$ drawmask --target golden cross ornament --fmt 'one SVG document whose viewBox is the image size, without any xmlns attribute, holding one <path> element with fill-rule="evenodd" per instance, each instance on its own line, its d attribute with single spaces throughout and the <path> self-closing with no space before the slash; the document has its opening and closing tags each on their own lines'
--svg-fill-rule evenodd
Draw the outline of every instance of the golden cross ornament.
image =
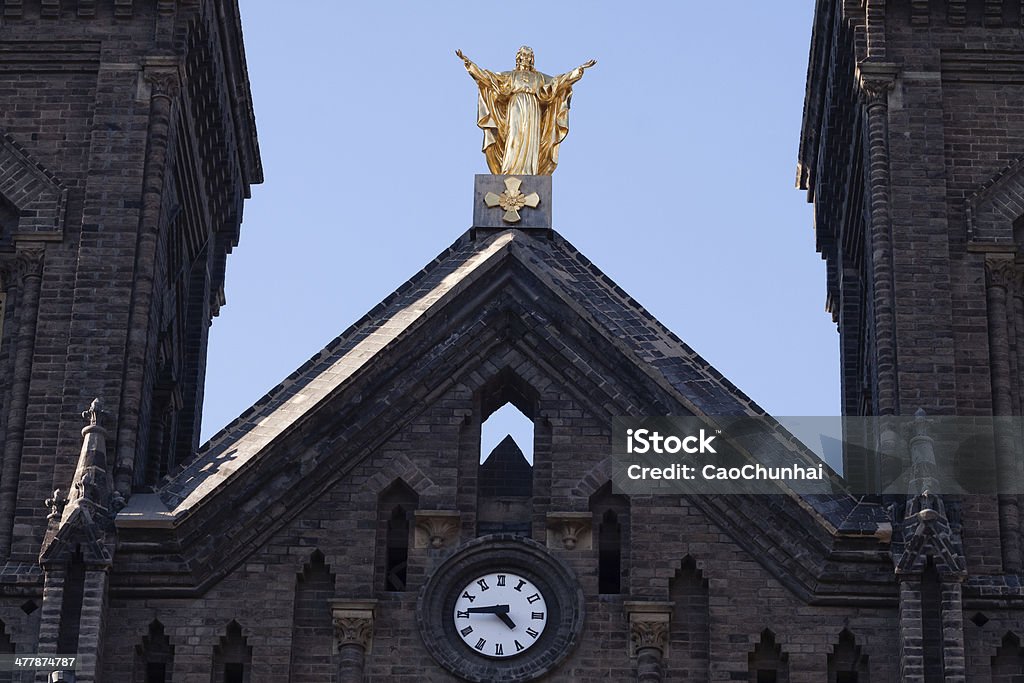
<svg viewBox="0 0 1024 683">
<path fill-rule="evenodd" d="M 522 182 L 519 178 L 509 177 L 504 180 L 506 190 L 499 195 L 491 191 L 485 194 L 483 201 L 490 208 L 499 207 L 506 211 L 502 218 L 505 222 L 512 223 L 518 222 L 521 218 L 518 211 L 524 207 L 536 208 L 540 202 L 539 193 L 533 192 L 527 195 L 522 193 L 519 188 Z"/>
</svg>

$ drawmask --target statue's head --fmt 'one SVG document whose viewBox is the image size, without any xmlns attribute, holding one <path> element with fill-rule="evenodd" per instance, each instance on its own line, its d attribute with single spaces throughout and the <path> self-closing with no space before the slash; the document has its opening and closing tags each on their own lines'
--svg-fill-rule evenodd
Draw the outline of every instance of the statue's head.
<svg viewBox="0 0 1024 683">
<path fill-rule="evenodd" d="M 534 70 L 534 51 L 529 46 L 521 46 L 516 54 L 516 68 L 522 70 Z"/>
</svg>

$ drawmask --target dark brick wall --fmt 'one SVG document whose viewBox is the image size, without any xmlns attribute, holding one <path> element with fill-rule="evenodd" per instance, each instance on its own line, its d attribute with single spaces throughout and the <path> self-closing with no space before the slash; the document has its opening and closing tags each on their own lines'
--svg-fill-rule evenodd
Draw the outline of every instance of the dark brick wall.
<svg viewBox="0 0 1024 683">
<path fill-rule="evenodd" d="M 312 617 L 313 604 L 297 597 L 301 575 L 315 550 L 324 554 L 326 569 L 334 574 L 333 597 L 379 600 L 367 668 L 368 681 L 455 681 L 435 662 L 421 644 L 415 618 L 417 593 L 430 573 L 452 549 L 411 548 L 408 591 L 382 591 L 374 567 L 375 550 L 381 541 L 376 507 L 378 495 L 398 477 L 415 484 L 420 509 L 456 509 L 463 513 L 459 543 L 475 537 L 475 493 L 461 472 L 478 470 L 478 426 L 463 424 L 463 416 L 480 413 L 470 387 L 456 387 L 426 407 L 420 416 L 337 482 L 325 497 L 312 502 L 265 545 L 199 597 L 184 599 L 112 599 L 105 661 L 111 672 L 122 666 L 124 643 L 138 643 L 153 618 L 160 618 L 175 649 L 175 681 L 207 681 L 213 649 L 229 620 L 237 619 L 252 649 L 253 680 L 287 680 L 288 665 L 307 645 L 293 639 L 300 621 Z M 895 680 L 895 608 L 817 607 L 806 605 L 694 505 L 672 498 L 633 498 L 629 516 L 631 563 L 624 595 L 598 595 L 597 550 L 550 550 L 573 569 L 585 593 L 587 616 L 581 642 L 551 680 L 598 681 L 632 681 L 635 663 L 629 656 L 629 632 L 624 604 L 627 599 L 667 600 L 693 594 L 683 609 L 708 610 L 703 633 L 715 676 L 745 681 L 749 657 L 764 628 L 772 628 L 789 660 L 792 681 L 820 683 L 829 656 L 845 624 L 871 659 L 872 680 Z M 594 418 L 561 387 L 549 383 L 539 396 L 540 418 L 550 423 L 550 447 L 539 455 L 535 486 L 552 493 L 534 504 L 539 515 L 565 509 L 580 498 L 572 492 L 603 463 L 610 441 L 606 420 Z M 693 558 L 707 584 L 705 599 L 695 589 L 671 588 L 685 557 Z M 673 642 L 668 664 L 673 672 L 694 666 L 679 635 Z M 292 681 L 328 680 L 304 675 L 292 669 Z M 318 620 L 326 617 L 328 606 L 320 599 Z M 543 528 L 532 535 L 544 543 Z M 695 618 L 685 629 L 701 622 Z"/>
<path fill-rule="evenodd" d="M 983 0 L 962 3 L 965 13 L 950 12 L 945 3 L 886 2 L 883 26 L 874 30 L 871 42 L 879 47 L 872 60 L 892 64 L 897 74 L 893 90 L 887 99 L 887 144 L 892 247 L 898 411 L 908 415 L 920 407 L 931 413 L 983 415 L 993 413 L 985 297 L 984 254 L 968 246 L 964 202 L 1024 153 L 1023 117 L 1014 105 L 1024 93 L 1020 67 L 1024 52 L 1015 3 L 998 3 L 1008 15 L 988 16 Z M 867 121 L 856 78 L 856 65 L 868 56 L 863 12 L 832 2 L 819 2 L 819 55 L 809 77 L 800 181 L 814 203 L 819 249 L 829 264 L 828 305 L 839 325 L 843 363 L 843 405 L 845 414 L 875 414 L 878 408 L 872 382 L 877 378 L 871 305 L 865 316 L 863 295 L 874 287 L 861 257 L 872 255 L 864 230 L 864 207 L 870 205 L 869 169 L 863 159 Z"/>
<path fill-rule="evenodd" d="M 0 526 L 12 534 L 13 557 L 28 561 L 38 554 L 45 513 L 43 501 L 56 488 L 68 488 L 81 438 L 81 412 L 95 396 L 102 398 L 112 423 L 110 449 L 136 470 L 136 485 L 151 483 L 177 461 L 190 457 L 198 439 L 207 328 L 220 303 L 224 256 L 237 239 L 241 200 L 261 175 L 252 139 L 238 139 L 239 132 L 252 132 L 245 77 L 211 56 L 216 48 L 228 53 L 237 40 L 215 3 L 100 2 L 44 3 L 6 1 L 0 35 L 0 99 L 13 105 L 0 108 L 0 129 L 68 191 L 62 236 L 46 242 L 34 348 L 25 368 L 29 388 L 22 449 L 15 455 L 17 499 Z M 177 76 L 182 87 L 173 86 L 166 134 L 169 150 L 154 214 L 146 217 L 143 185 L 156 131 L 148 75 L 155 70 Z M 167 421 L 166 452 L 150 454 L 151 419 Z M 9 276 L 4 285 L 13 288 L 4 331 L 19 321 L 18 280 Z M 0 439 L 11 430 L 11 383 L 0 383 L 4 427 Z M 151 307 L 134 318 L 131 307 L 141 300 L 140 282 L 153 278 Z M 14 377 L 15 334 L 5 334 L 0 360 Z M 0 244 L 0 260 L 14 257 L 14 244 Z M 156 236 L 155 250 L 145 243 L 147 230 Z M 129 362 L 134 342 L 142 362 Z M 141 393 L 133 399 L 132 383 L 141 384 Z M 130 409 L 122 416 L 122 400 Z"/>
</svg>

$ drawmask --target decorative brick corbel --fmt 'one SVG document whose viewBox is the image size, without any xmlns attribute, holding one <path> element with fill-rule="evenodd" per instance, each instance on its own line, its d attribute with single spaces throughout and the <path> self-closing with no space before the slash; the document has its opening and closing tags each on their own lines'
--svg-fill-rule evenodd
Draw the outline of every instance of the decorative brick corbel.
<svg viewBox="0 0 1024 683">
<path fill-rule="evenodd" d="M 448 510 L 415 510 L 414 515 L 415 524 L 414 537 L 414 549 L 438 549 L 453 546 L 459 538 L 460 522 L 461 516 L 458 511 Z"/>
<path fill-rule="evenodd" d="M 547 547 L 551 549 L 576 550 L 590 550 L 593 546 L 592 536 L 593 516 L 591 512 L 548 512 L 547 517 Z"/>
</svg>

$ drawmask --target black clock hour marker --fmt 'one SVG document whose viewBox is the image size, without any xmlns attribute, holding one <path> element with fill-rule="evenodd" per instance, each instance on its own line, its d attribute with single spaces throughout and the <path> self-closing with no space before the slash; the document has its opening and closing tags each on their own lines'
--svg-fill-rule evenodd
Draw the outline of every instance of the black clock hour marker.
<svg viewBox="0 0 1024 683">
<path fill-rule="evenodd" d="M 481 651 L 483 650 L 486 644 L 486 640 L 484 638 L 480 638 L 477 643 L 474 647 L 478 650 Z"/>
<path fill-rule="evenodd" d="M 468 591 L 465 591 L 462 596 L 464 598 L 468 599 L 471 603 L 475 601 L 475 596 L 468 593 Z"/>
<path fill-rule="evenodd" d="M 532 628 L 527 628 L 525 632 L 533 638 L 537 638 L 539 634 L 539 632 Z"/>
<path fill-rule="evenodd" d="M 473 632 L 473 628 L 472 626 L 468 626 L 466 627 L 460 631 L 461 635 L 464 637 L 468 636 L 469 634 Z"/>
<path fill-rule="evenodd" d="M 515 647 L 517 652 L 521 651 L 525 649 L 523 645 L 519 643 L 519 641 L 518 640 L 514 640 Z"/>
<path fill-rule="evenodd" d="M 498 575 L 497 576 L 497 586 L 502 587 L 506 586 L 506 575 L 500 574 Z"/>
<path fill-rule="evenodd" d="M 534 620 L 543 620 L 544 618 L 544 613 L 542 612 L 532 612 L 532 617 L 530 617 Z"/>
<path fill-rule="evenodd" d="M 528 602 L 531 604 L 540 600 L 542 598 L 541 597 L 538 592 L 533 594 L 527 597 Z"/>
<path fill-rule="evenodd" d="M 469 612 L 467 611 L 457 611 L 457 618 L 469 618 Z"/>
<path fill-rule="evenodd" d="M 518 585 L 514 587 L 514 590 L 521 592 L 522 591 L 522 587 L 526 584 L 526 580 L 519 579 Z"/>
<path fill-rule="evenodd" d="M 480 586 L 481 590 L 481 591 L 485 591 L 489 589 L 489 586 L 484 578 L 480 578 L 476 583 Z"/>
<path fill-rule="evenodd" d="M 494 654 L 497 655 L 503 655 L 503 648 L 502 644 L 496 642 L 495 646 L 495 650 Z"/>
</svg>

